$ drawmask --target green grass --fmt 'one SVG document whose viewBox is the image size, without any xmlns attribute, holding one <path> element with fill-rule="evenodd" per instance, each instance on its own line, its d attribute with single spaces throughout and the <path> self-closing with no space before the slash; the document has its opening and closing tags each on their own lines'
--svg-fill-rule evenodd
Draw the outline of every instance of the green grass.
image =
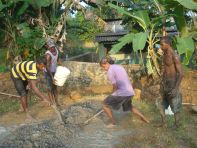
<svg viewBox="0 0 197 148">
<path fill-rule="evenodd" d="M 20 100 L 18 99 L 0 99 L 0 115 L 1 115 L 8 112 L 18 111 L 20 106 Z M 28 102 L 29 107 L 30 107 L 36 103 L 37 101 L 38 100 L 34 97 L 33 97 L 30 99 L 29 97 Z"/>
</svg>

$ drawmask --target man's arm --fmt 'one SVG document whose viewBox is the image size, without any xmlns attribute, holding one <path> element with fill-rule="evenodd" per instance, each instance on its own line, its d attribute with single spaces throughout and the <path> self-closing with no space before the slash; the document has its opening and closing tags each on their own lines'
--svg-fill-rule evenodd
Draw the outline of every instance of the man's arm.
<svg viewBox="0 0 197 148">
<path fill-rule="evenodd" d="M 64 65 L 62 64 L 62 60 L 58 55 L 58 59 L 57 62 L 59 66 L 60 66 Z"/>
<path fill-rule="evenodd" d="M 175 88 L 178 89 L 179 86 L 183 77 L 183 71 L 182 70 L 180 61 L 178 56 L 174 56 L 174 63 L 177 75 L 177 79 Z"/>
<path fill-rule="evenodd" d="M 46 59 L 47 63 L 46 68 L 48 74 L 49 74 L 52 79 L 53 79 L 53 76 L 50 70 L 51 64 L 51 56 L 48 54 L 46 54 Z"/>
<path fill-rule="evenodd" d="M 113 88 L 113 92 L 115 92 L 117 89 L 117 85 L 116 84 L 112 84 Z"/>
<path fill-rule="evenodd" d="M 50 102 L 45 95 L 41 93 L 39 89 L 36 87 L 36 82 L 38 81 L 34 80 L 30 80 L 28 81 L 31 88 L 39 98 L 43 101 L 45 101 Z"/>
</svg>

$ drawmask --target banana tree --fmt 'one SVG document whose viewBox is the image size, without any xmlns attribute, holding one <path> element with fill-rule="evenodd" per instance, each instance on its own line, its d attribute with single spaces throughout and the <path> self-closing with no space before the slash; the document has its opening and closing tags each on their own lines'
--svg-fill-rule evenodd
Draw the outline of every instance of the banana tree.
<svg viewBox="0 0 197 148">
<path fill-rule="evenodd" d="M 125 9 L 112 4 L 109 4 L 109 6 L 114 8 L 119 12 L 133 18 L 139 25 L 143 30 L 143 32 L 133 33 L 132 32 L 129 34 L 119 39 L 119 43 L 115 44 L 112 48 L 110 54 L 118 52 L 124 45 L 125 45 L 132 42 L 133 48 L 133 50 L 136 54 L 139 50 L 141 57 L 141 61 L 143 59 L 141 51 L 144 49 L 146 42 L 148 42 L 148 52 L 146 66 L 147 64 L 147 71 L 149 75 L 159 76 L 160 74 L 159 64 L 158 64 L 157 60 L 157 56 L 154 49 L 154 45 L 157 41 L 156 36 L 158 34 L 153 34 L 154 30 L 154 25 L 152 24 L 151 23 L 150 19 L 146 10 L 140 10 L 132 12 L 130 12 L 127 10 L 125 10 Z M 145 62 L 142 62 L 142 66 L 143 64 Z"/>
<path fill-rule="evenodd" d="M 192 40 L 193 34 L 189 33 L 187 27 L 186 19 L 185 18 L 186 8 L 195 9 L 196 11 L 197 7 L 192 7 L 197 5 L 196 4 L 196 3 L 191 0 L 187 3 L 183 1 L 179 0 L 172 0 L 174 1 L 168 0 L 150 0 L 154 6 L 155 11 L 154 11 L 156 15 L 150 19 L 149 17 L 151 14 L 152 5 L 149 5 L 149 11 L 143 10 L 130 11 L 126 10 L 122 7 L 111 4 L 109 4 L 110 7 L 115 8 L 118 12 L 122 14 L 130 17 L 138 23 L 144 31 L 145 32 L 149 32 L 149 35 L 147 39 L 148 45 L 149 43 L 148 50 L 147 63 L 152 64 L 151 67 L 157 71 L 158 76 L 160 73 L 156 54 L 154 50 L 154 45 L 157 41 L 155 35 L 156 32 L 160 32 L 163 31 L 162 35 L 166 35 L 165 26 L 166 28 L 166 20 L 171 18 L 173 17 L 175 21 L 175 23 L 180 33 L 179 37 L 176 37 L 177 43 L 177 48 L 179 52 L 179 54 L 185 54 L 185 58 L 183 63 L 187 65 L 190 58 L 194 50 L 194 44 Z M 127 39 L 127 41 L 124 41 L 126 37 L 124 37 L 120 39 L 118 44 L 113 47 L 111 53 L 113 53 L 118 51 L 126 44 L 130 42 L 133 42 L 133 44 L 137 44 L 133 41 L 133 38 Z M 153 26 L 161 26 L 162 30 L 159 29 Z M 193 6 L 189 6 L 192 2 Z M 141 38 L 137 37 L 136 40 Z M 152 69 L 148 72 L 151 73 Z M 151 62 L 148 61 L 151 59 Z"/>
</svg>

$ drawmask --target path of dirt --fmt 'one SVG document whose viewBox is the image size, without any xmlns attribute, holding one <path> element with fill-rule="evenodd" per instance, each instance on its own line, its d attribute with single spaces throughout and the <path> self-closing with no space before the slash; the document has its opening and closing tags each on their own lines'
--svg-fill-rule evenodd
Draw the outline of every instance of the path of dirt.
<svg viewBox="0 0 197 148">
<path fill-rule="evenodd" d="M 49 107 L 44 107 L 39 104 L 34 105 L 30 110 L 33 117 L 37 119 L 37 123 L 32 123 L 24 124 L 24 115 L 18 113 L 8 113 L 0 117 L 0 147 L 54 147 L 89 148 L 111 148 L 115 147 L 122 148 L 162 148 L 171 147 L 180 148 L 197 147 L 197 129 L 196 125 L 197 121 L 196 114 L 190 113 L 188 109 L 184 108 L 182 115 L 184 123 L 184 126 L 178 129 L 174 130 L 170 127 L 166 129 L 152 126 L 159 121 L 158 112 L 151 103 L 149 104 L 142 102 L 134 102 L 145 115 L 151 120 L 151 124 L 145 124 L 135 116 L 132 115 L 128 112 L 124 113 L 121 111 L 114 111 L 114 116 L 117 122 L 117 126 L 111 129 L 106 127 L 109 122 L 105 114 L 103 113 L 94 119 L 87 125 L 82 124 L 84 121 L 91 117 L 102 108 L 102 104 L 101 100 L 106 96 L 87 96 L 77 101 L 70 100 L 62 97 L 61 102 L 63 104 L 62 111 L 62 116 L 63 114 L 65 125 L 59 122 L 53 109 Z M 173 121 L 173 117 L 168 117 L 168 126 L 172 125 Z"/>
</svg>

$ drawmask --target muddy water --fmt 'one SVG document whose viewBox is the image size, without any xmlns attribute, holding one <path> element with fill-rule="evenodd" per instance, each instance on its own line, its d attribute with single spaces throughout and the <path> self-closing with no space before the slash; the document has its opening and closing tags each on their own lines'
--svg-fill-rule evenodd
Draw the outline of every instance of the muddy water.
<svg viewBox="0 0 197 148">
<path fill-rule="evenodd" d="M 121 111 L 115 111 L 114 114 L 115 117 L 118 122 L 116 127 L 110 129 L 105 126 L 109 123 L 107 118 L 104 113 L 103 113 L 94 119 L 90 121 L 88 125 L 83 125 L 84 121 L 91 117 L 99 111 L 102 107 L 101 102 L 90 101 L 92 102 L 79 103 L 71 106 L 63 111 L 62 112 L 64 118 L 65 124 L 60 123 L 59 121 L 54 119 L 43 121 L 39 123 L 35 123 L 21 126 L 20 127 L 16 127 L 10 131 L 9 128 L 6 129 L 3 127 L 0 128 L 1 135 L 3 134 L 4 136 L 0 136 L 0 147 L 58 147 L 87 148 L 93 148 L 97 147 L 108 148 L 113 147 L 121 142 L 122 137 L 135 135 L 136 131 L 131 129 L 133 122 L 130 113 L 124 113 Z"/>
<path fill-rule="evenodd" d="M 124 125 L 125 121 L 127 122 L 130 116 L 130 114 L 124 114 L 126 115 L 119 113 L 115 113 L 116 120 L 119 115 L 119 120 L 121 117 L 121 120 L 126 120 L 124 121 L 118 122 L 118 123 L 115 127 L 111 128 L 107 128 L 106 126 L 108 123 L 108 122 L 102 119 L 104 115 L 102 113 L 101 117 L 96 118 L 91 122 L 89 124 L 82 128 L 80 132 L 75 136 L 76 141 L 73 146 L 73 147 L 77 147 L 76 148 L 81 146 L 84 147 L 88 147 L 92 148 L 94 147 L 107 148 L 111 148 L 120 143 L 121 141 L 121 137 L 125 136 L 130 135 L 130 136 L 136 132 L 131 130 L 128 130 L 129 127 L 125 127 Z"/>
</svg>

